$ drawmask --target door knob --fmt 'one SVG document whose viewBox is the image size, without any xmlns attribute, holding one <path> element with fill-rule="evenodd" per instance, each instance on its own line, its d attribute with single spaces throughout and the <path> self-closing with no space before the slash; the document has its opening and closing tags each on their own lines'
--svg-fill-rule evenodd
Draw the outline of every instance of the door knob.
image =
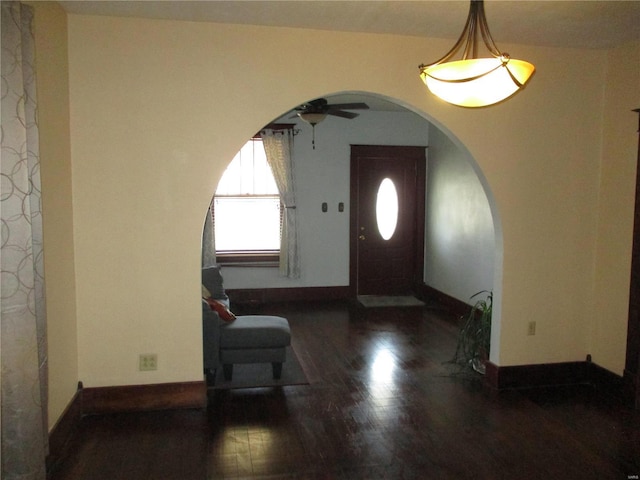
<svg viewBox="0 0 640 480">
<path fill-rule="evenodd" d="M 358 238 L 361 240 L 365 240 L 365 235 L 360 235 Z"/>
</svg>

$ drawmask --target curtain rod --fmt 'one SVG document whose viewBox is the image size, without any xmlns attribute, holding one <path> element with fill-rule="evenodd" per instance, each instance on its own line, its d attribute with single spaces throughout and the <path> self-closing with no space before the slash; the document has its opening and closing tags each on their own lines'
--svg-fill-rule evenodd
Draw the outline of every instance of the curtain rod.
<svg viewBox="0 0 640 480">
<path fill-rule="evenodd" d="M 295 128 L 297 124 L 279 123 L 273 123 L 265 126 L 252 137 L 255 138 L 260 138 L 261 131 L 270 130 L 290 130 L 294 136 L 300 133 L 302 130 Z"/>
</svg>

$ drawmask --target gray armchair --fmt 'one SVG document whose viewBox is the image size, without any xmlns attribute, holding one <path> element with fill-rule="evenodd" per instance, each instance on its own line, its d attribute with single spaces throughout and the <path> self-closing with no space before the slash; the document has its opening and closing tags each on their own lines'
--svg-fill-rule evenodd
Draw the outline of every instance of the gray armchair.
<svg viewBox="0 0 640 480">
<path fill-rule="evenodd" d="M 207 302 L 203 298 L 202 303 L 203 339 L 203 357 L 204 373 L 206 374 L 208 383 L 214 379 L 220 362 L 219 357 L 220 333 L 220 328 L 223 323 L 218 314 L 210 308 Z M 229 305 L 229 299 L 225 292 L 219 266 L 213 266 L 202 269 L 202 285 L 210 292 L 211 297 Z"/>
<path fill-rule="evenodd" d="M 289 324 L 285 318 L 265 315 L 243 315 L 236 317 L 224 309 L 219 309 L 220 315 L 211 309 L 208 302 L 202 299 L 203 330 L 203 363 L 208 385 L 214 385 L 218 367 L 222 363 L 225 380 L 231 381 L 234 364 L 251 363 L 271 363 L 275 380 L 281 377 L 283 363 L 286 359 L 286 349 L 291 343 L 291 334 Z M 210 297 L 229 307 L 229 300 L 223 288 L 222 276 L 218 266 L 202 269 L 202 283 L 207 292 L 203 293 L 203 297 Z"/>
</svg>

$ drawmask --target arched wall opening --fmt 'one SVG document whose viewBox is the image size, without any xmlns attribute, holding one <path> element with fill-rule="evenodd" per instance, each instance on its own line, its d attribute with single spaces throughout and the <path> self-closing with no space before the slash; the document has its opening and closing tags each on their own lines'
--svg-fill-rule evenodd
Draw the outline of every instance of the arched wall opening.
<svg viewBox="0 0 640 480">
<path fill-rule="evenodd" d="M 291 118 L 293 105 L 284 114 L 274 117 L 273 122 L 296 123 L 297 133 L 294 144 L 295 168 L 299 186 L 297 204 L 299 214 L 302 274 L 300 279 L 293 280 L 280 277 L 275 269 L 224 266 L 225 287 L 244 289 L 271 287 L 317 287 L 349 285 L 348 215 L 349 207 L 349 144 L 410 145 L 423 145 L 428 148 L 427 212 L 424 280 L 427 285 L 463 302 L 472 303 L 471 295 L 484 290 L 493 292 L 494 306 L 492 319 L 491 360 L 495 363 L 499 357 L 500 322 L 503 246 L 501 221 L 496 203 L 487 179 L 469 151 L 456 135 L 429 114 L 399 100 L 375 93 L 359 91 L 343 91 L 324 95 L 331 103 L 362 102 L 370 104 L 370 110 L 358 111 L 359 116 L 353 120 L 330 117 L 313 128 L 300 120 Z M 321 203 L 328 203 L 328 212 L 323 213 L 320 208 Z M 337 203 L 345 204 L 344 213 L 338 212 Z M 311 144 L 315 133 L 315 149 Z M 313 99 L 302 99 L 302 103 Z"/>
</svg>

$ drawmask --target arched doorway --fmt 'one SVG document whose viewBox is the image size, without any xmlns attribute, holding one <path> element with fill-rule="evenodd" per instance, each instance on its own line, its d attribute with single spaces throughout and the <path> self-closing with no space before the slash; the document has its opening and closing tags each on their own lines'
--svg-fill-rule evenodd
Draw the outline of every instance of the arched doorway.
<svg viewBox="0 0 640 480">
<path fill-rule="evenodd" d="M 352 207 L 349 197 L 349 147 L 354 144 L 389 145 L 421 145 L 427 148 L 427 185 L 425 195 L 425 239 L 423 280 L 425 285 L 467 304 L 471 296 L 481 290 L 493 291 L 494 303 L 492 345 L 499 345 L 502 263 L 502 230 L 496 205 L 485 177 L 465 146 L 445 127 L 425 113 L 381 95 L 364 92 L 347 92 L 322 96 L 331 103 L 366 103 L 370 109 L 357 111 L 358 115 L 355 119 L 329 118 L 314 127 L 294 117 L 293 106 L 273 122 L 296 122 L 294 149 L 296 176 L 299 182 L 297 205 L 300 221 L 302 276 L 296 281 L 280 278 L 275 269 L 225 267 L 225 282 L 229 288 L 252 289 L 302 289 L 329 288 L 348 293 L 350 284 L 349 257 L 349 212 Z M 496 360 L 499 354 L 494 347 L 491 357 Z"/>
</svg>

